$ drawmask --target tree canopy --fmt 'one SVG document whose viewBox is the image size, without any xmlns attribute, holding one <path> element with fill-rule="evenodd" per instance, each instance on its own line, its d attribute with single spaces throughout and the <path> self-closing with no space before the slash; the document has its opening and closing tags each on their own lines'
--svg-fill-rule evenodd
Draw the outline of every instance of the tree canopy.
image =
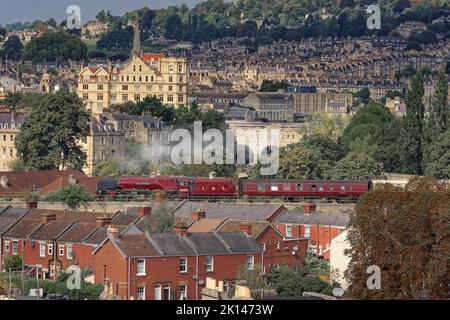
<svg viewBox="0 0 450 320">
<path fill-rule="evenodd" d="M 384 185 L 376 188 L 359 201 L 350 218 L 348 239 L 350 246 L 349 252 L 350 262 L 345 276 L 351 285 L 346 294 L 351 298 L 364 299 L 446 299 L 450 297 L 447 284 L 449 272 L 448 255 L 450 251 L 450 193 L 447 185 L 430 178 L 417 178 L 410 181 L 404 189 L 388 185 Z M 367 285 L 367 280 L 371 273 L 367 274 L 368 267 L 373 265 L 380 267 L 381 286 L 378 290 L 370 290 Z"/>
<path fill-rule="evenodd" d="M 65 90 L 62 90 L 55 93 L 46 94 L 37 98 L 15 141 L 18 156 L 21 160 L 26 168 L 30 170 L 42 170 L 75 169 L 80 170 L 84 167 L 86 160 L 86 156 L 80 143 L 84 141 L 89 132 L 89 114 L 87 113 L 81 100 L 75 93 L 71 93 Z"/>
</svg>

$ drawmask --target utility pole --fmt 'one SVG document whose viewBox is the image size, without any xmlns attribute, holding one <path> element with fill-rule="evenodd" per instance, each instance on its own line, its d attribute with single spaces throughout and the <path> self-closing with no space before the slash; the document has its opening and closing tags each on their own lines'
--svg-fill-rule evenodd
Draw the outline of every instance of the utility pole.
<svg viewBox="0 0 450 320">
<path fill-rule="evenodd" d="M 8 298 L 11 298 L 12 288 L 12 281 L 11 268 L 9 268 L 9 285 L 8 294 Z"/>
</svg>

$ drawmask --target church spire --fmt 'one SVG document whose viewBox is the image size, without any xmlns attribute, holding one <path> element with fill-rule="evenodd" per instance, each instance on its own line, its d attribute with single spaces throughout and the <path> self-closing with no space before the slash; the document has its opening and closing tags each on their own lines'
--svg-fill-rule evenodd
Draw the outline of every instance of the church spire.
<svg viewBox="0 0 450 320">
<path fill-rule="evenodd" d="M 134 26 L 133 49 L 132 47 L 131 56 L 137 55 L 135 56 L 140 56 L 141 52 L 140 37 L 140 32 L 139 25 L 138 14 L 136 11 L 136 20 Z"/>
</svg>

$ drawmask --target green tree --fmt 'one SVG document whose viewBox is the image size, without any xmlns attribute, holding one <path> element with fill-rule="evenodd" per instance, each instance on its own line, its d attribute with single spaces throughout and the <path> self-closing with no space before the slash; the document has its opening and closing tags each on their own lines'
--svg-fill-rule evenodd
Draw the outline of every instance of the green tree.
<svg viewBox="0 0 450 320">
<path fill-rule="evenodd" d="M 371 97 L 371 95 L 370 90 L 366 87 L 365 87 L 354 94 L 354 97 L 357 98 L 361 99 L 361 101 L 365 104 L 366 104 L 370 101 Z"/>
<path fill-rule="evenodd" d="M 424 114 L 424 107 L 422 100 L 424 93 L 423 79 L 422 75 L 419 73 L 413 77 L 410 90 L 408 93 L 406 100 L 406 114 L 403 119 L 403 125 L 400 133 L 399 144 L 399 157 L 402 164 L 401 172 L 408 174 L 416 174 L 420 175 L 422 172 L 422 145 Z"/>
<path fill-rule="evenodd" d="M 446 77 L 444 73 L 440 73 L 436 85 L 434 98 L 428 117 L 425 122 L 423 133 L 423 165 L 426 169 L 429 160 L 430 150 L 432 146 L 442 134 L 448 130 L 449 115 L 448 98 L 448 86 Z"/>
<path fill-rule="evenodd" d="M 330 169 L 325 175 L 333 180 L 354 180 L 356 181 L 361 180 L 378 179 L 383 177 L 383 165 L 377 162 L 372 158 L 365 154 L 351 152 L 346 157 L 339 161 L 335 164 L 334 168 Z"/>
<path fill-rule="evenodd" d="M 279 167 L 277 177 L 283 179 L 316 179 L 322 176 L 320 165 L 320 156 L 317 151 L 310 149 L 299 143 L 285 147 L 280 150 Z"/>
<path fill-rule="evenodd" d="M 370 151 L 371 154 L 375 152 L 378 145 L 382 143 L 386 126 L 388 126 L 390 122 L 394 121 L 394 117 L 384 105 L 374 102 L 372 102 L 359 109 L 357 113 L 353 116 L 348 125 L 345 129 L 342 136 L 342 143 L 351 151 Z M 363 144 L 367 145 L 362 147 Z"/>
<path fill-rule="evenodd" d="M 358 202 L 355 211 L 351 214 L 348 229 L 349 253 L 350 261 L 345 276 L 350 285 L 346 293 L 349 298 L 358 299 L 390 300 L 417 299 L 449 299 L 450 295 L 447 284 L 450 271 L 448 262 L 450 246 L 450 193 L 447 185 L 430 178 L 417 178 L 411 180 L 405 188 L 401 188 L 390 185 L 379 186 L 370 192 Z M 371 290 L 367 286 L 367 270 L 370 265 L 379 265 L 381 272 L 381 289 Z"/>
<path fill-rule="evenodd" d="M 3 51 L 3 57 L 8 57 L 8 59 L 13 60 L 20 60 L 22 56 L 24 47 L 20 40 L 17 36 L 10 36 L 7 41 L 4 42 L 2 47 Z"/>
<path fill-rule="evenodd" d="M 427 176 L 432 176 L 441 179 L 450 179 L 450 130 L 447 130 L 438 137 L 436 141 L 429 145 L 426 150 L 427 157 L 426 158 L 426 163 L 424 167 L 424 174 Z"/>
<path fill-rule="evenodd" d="M 146 216 L 144 220 L 144 225 L 146 230 L 150 233 L 157 233 L 172 232 L 175 224 L 175 218 L 174 211 L 170 208 L 169 208 L 165 202 L 162 202 L 158 208 L 152 212 L 152 216 Z"/>
<path fill-rule="evenodd" d="M 9 270 L 14 271 L 21 271 L 22 269 L 22 259 L 17 255 L 11 255 L 13 256 L 6 257 L 4 258 L 3 265 L 4 270 L 9 271 Z"/>
<path fill-rule="evenodd" d="M 4 100 L 1 102 L 5 105 L 11 108 L 11 110 L 16 110 L 18 106 L 22 103 L 23 95 L 22 93 L 8 93 L 8 94 Z"/>
<path fill-rule="evenodd" d="M 264 278 L 262 274 L 262 266 L 259 264 L 255 264 L 253 269 L 249 269 L 247 265 L 243 265 L 239 267 L 238 272 L 236 279 L 241 282 L 248 287 L 249 287 L 252 292 L 252 296 L 256 297 L 255 296 L 255 291 L 263 289 L 265 286 L 265 282 Z"/>
<path fill-rule="evenodd" d="M 17 136 L 15 143 L 18 156 L 26 167 L 31 170 L 80 169 L 84 167 L 86 160 L 86 156 L 79 142 L 84 141 L 89 132 L 89 114 L 87 113 L 81 100 L 75 93 L 71 93 L 65 90 L 61 90 L 56 93 L 47 94 L 40 97 L 32 108 L 30 113 L 23 125 L 20 132 Z"/>
<path fill-rule="evenodd" d="M 44 201 L 49 202 L 61 202 L 67 204 L 71 208 L 77 208 L 80 204 L 84 204 L 90 201 L 93 201 L 94 199 L 86 190 L 83 186 L 76 184 L 75 185 L 71 185 L 64 187 L 49 193 L 43 198 Z"/>
<path fill-rule="evenodd" d="M 57 61 L 74 60 L 78 61 L 87 59 L 87 52 L 88 52 L 86 44 L 78 38 L 63 31 L 59 31 L 57 32 L 46 32 L 43 36 L 34 38 L 25 45 L 25 51 L 23 59 L 26 60 L 35 62 L 50 61 Z"/>
</svg>

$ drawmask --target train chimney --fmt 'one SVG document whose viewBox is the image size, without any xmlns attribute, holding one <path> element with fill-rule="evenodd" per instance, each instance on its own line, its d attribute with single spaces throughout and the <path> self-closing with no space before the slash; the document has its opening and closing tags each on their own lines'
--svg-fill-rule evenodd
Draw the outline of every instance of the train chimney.
<svg viewBox="0 0 450 320">
<path fill-rule="evenodd" d="M 215 179 L 217 177 L 217 173 L 214 171 L 213 171 L 209 173 L 209 179 Z"/>
</svg>

